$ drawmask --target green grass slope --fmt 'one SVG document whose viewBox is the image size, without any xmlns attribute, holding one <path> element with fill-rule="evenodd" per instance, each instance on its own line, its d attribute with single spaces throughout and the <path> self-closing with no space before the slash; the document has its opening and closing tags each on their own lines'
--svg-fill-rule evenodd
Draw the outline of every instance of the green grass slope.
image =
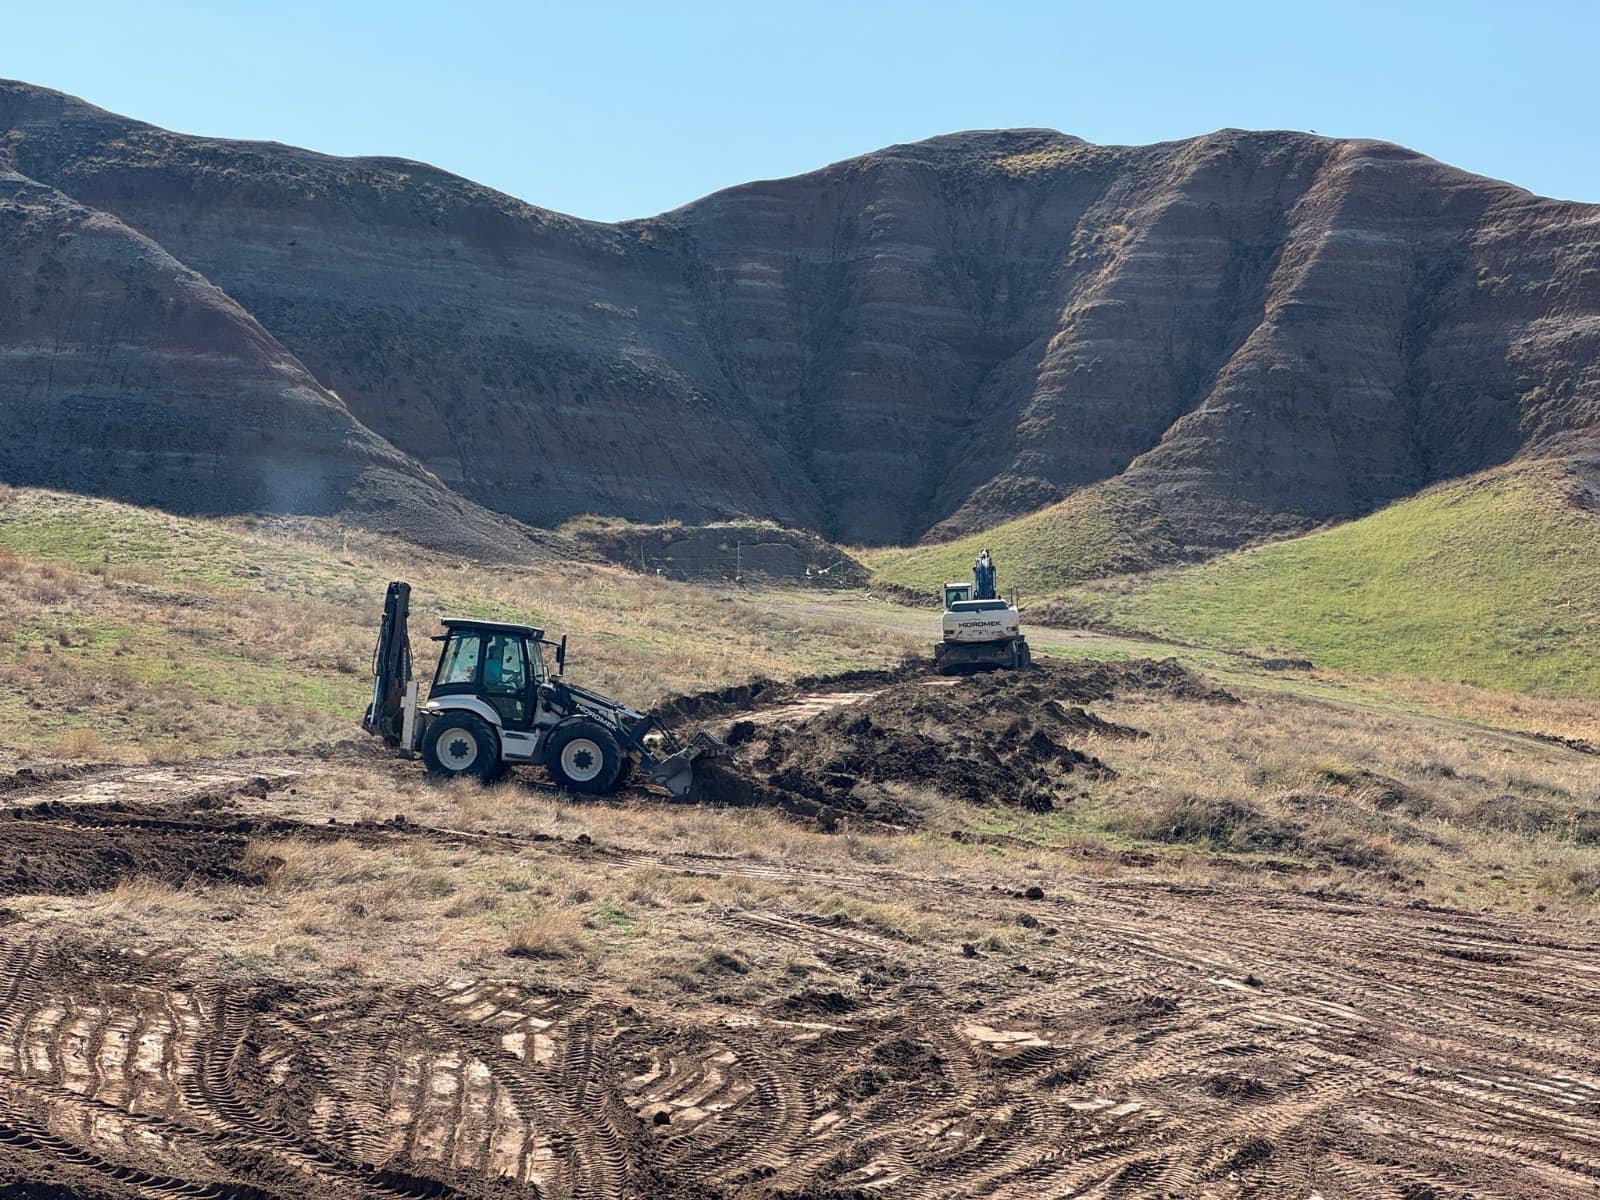
<svg viewBox="0 0 1600 1200">
<path fill-rule="evenodd" d="M 902 587 L 934 598 L 945 581 L 970 580 L 973 561 L 984 547 L 989 547 L 997 562 L 1003 589 L 1019 588 L 1025 597 L 1055 592 L 1087 579 L 1144 570 L 1177 559 L 1179 550 L 1157 507 L 1145 496 L 1114 480 L 1079 492 L 1056 504 L 979 533 L 941 544 L 868 551 L 856 555 L 872 570 L 872 584 Z"/>
<path fill-rule="evenodd" d="M 1284 542 L 1253 548 L 1171 572 L 1080 587 L 1064 597 L 1066 610 L 1143 631 L 1199 643 L 1307 656 L 1319 666 L 1346 672 L 1411 675 L 1481 687 L 1600 698 L 1600 518 L 1593 488 L 1574 468 L 1545 463 L 1504 470 L 1440 486 L 1355 522 Z"/>
<path fill-rule="evenodd" d="M 644 706 L 671 692 L 698 690 L 761 675 L 783 677 L 894 663 L 914 643 L 877 631 L 767 613 L 752 603 L 713 595 L 698 588 L 586 563 L 480 566 L 319 520 L 204 521 L 77 495 L 0 486 L 0 769 L 27 760 L 139 755 L 162 759 L 301 745 L 360 735 L 358 720 L 370 692 L 370 655 L 389 578 L 413 582 L 412 635 L 421 675 L 432 671 L 437 616 L 448 613 L 528 621 L 574 637 L 569 663 L 574 680 Z"/>
</svg>

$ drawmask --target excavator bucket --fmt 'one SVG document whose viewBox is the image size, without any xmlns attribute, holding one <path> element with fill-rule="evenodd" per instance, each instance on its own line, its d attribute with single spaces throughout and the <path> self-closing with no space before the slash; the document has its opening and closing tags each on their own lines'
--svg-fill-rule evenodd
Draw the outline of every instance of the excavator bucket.
<svg viewBox="0 0 1600 1200">
<path fill-rule="evenodd" d="M 655 763 L 648 771 L 649 779 L 667 789 L 674 797 L 683 798 L 690 794 L 694 781 L 694 765 L 697 760 L 722 757 L 728 753 L 728 747 L 719 739 L 706 731 L 698 731 L 686 746 L 670 756 Z"/>
</svg>

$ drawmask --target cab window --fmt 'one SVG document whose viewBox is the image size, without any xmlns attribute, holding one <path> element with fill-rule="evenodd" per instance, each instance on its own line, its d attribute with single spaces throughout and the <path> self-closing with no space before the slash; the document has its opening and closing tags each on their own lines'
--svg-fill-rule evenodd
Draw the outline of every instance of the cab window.
<svg viewBox="0 0 1600 1200">
<path fill-rule="evenodd" d="M 483 693 L 509 726 L 524 724 L 527 714 L 527 665 L 524 653 L 524 638 L 520 635 L 494 634 L 487 639 L 484 656 L 483 679 Z"/>
<path fill-rule="evenodd" d="M 496 634 L 488 638 L 484 661 L 484 690 L 491 693 L 520 694 L 526 689 L 527 674 L 523 651 L 523 639 L 519 636 Z"/>
<path fill-rule="evenodd" d="M 478 633 L 456 633 L 448 637 L 435 678 L 435 686 L 466 684 L 474 683 L 477 679 L 482 639 Z"/>
</svg>

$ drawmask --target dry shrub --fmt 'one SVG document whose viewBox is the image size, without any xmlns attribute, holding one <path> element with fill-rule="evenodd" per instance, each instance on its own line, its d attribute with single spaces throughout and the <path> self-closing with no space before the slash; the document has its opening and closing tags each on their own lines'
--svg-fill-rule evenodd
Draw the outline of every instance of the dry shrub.
<svg viewBox="0 0 1600 1200">
<path fill-rule="evenodd" d="M 123 879 L 105 896 L 111 907 L 133 914 L 146 915 L 157 912 L 168 913 L 194 912 L 208 903 L 204 897 L 146 876 L 131 876 Z"/>
<path fill-rule="evenodd" d="M 1014 953 L 1018 948 L 1018 936 L 1015 930 L 995 927 L 969 926 L 962 930 L 963 947 L 972 947 L 973 951 L 1005 954 Z"/>
<path fill-rule="evenodd" d="M 380 879 L 356 889 L 344 901 L 344 911 L 355 919 L 397 922 L 407 920 L 414 911 L 411 903 L 417 891 L 416 881 L 404 874 Z"/>
<path fill-rule="evenodd" d="M 115 564 L 102 572 L 106 579 L 141 587 L 153 587 L 167 582 L 167 578 L 160 571 L 140 563 Z"/>
<path fill-rule="evenodd" d="M 68 729 L 56 737 L 53 744 L 54 752 L 61 757 L 80 760 L 105 758 L 110 752 L 110 747 L 97 730 L 86 726 L 79 726 Z"/>
<path fill-rule="evenodd" d="M 795 892 L 792 898 L 800 911 L 810 913 L 842 927 L 867 930 L 915 943 L 925 942 L 936 936 L 939 927 L 937 918 L 913 904 L 892 899 L 866 900 L 831 890 L 807 888 Z M 771 904 L 770 898 L 763 897 L 767 905 Z"/>
<path fill-rule="evenodd" d="M 1340 832 L 1334 832 L 1314 839 L 1307 839 L 1305 848 L 1314 852 L 1319 857 L 1356 870 L 1368 871 L 1391 870 L 1397 865 L 1398 859 L 1392 843 L 1377 835 Z"/>
<path fill-rule="evenodd" d="M 327 905 L 319 899 L 306 898 L 296 901 L 291 907 L 291 926 L 297 932 L 313 936 L 318 936 L 330 932 L 330 911 Z"/>
<path fill-rule="evenodd" d="M 343 839 L 330 843 L 318 843 L 294 839 L 267 841 L 253 838 L 241 859 L 241 872 L 259 879 L 270 890 L 278 892 L 303 890 L 315 886 L 330 886 L 375 878 L 381 870 L 379 860 L 354 841 Z"/>
<path fill-rule="evenodd" d="M 1570 868 L 1564 874 L 1564 878 L 1547 881 L 1547 885 L 1554 884 L 1553 890 L 1566 890 L 1571 892 L 1574 897 L 1586 901 L 1593 901 L 1600 897 L 1600 865 L 1591 864 Z"/>
<path fill-rule="evenodd" d="M 589 948 L 580 915 L 569 909 L 549 909 L 514 925 L 508 930 L 508 943 L 504 951 L 507 956 L 540 959 L 564 959 L 586 952 Z"/>
<path fill-rule="evenodd" d="M 443 911 L 443 915 L 448 918 L 458 918 L 477 915 L 495 910 L 501 903 L 500 897 L 482 890 L 475 890 L 456 897 Z"/>
<path fill-rule="evenodd" d="M 706 903 L 709 899 L 703 877 L 683 876 L 665 885 L 663 892 L 664 899 L 673 904 L 686 904 L 690 905 Z"/>
<path fill-rule="evenodd" d="M 1216 850 L 1237 851 L 1292 848 L 1299 844 L 1299 832 L 1293 825 L 1272 817 L 1249 801 L 1182 792 L 1150 800 L 1139 806 L 1130 805 L 1111 820 L 1111 827 L 1143 840 L 1194 845 Z"/>
<path fill-rule="evenodd" d="M 1402 863 L 1393 843 L 1386 836 L 1350 825 L 1347 815 L 1334 807 L 1310 820 L 1279 817 L 1246 800 L 1184 792 L 1152 800 L 1123 810 L 1109 822 L 1110 827 L 1144 840 L 1193 846 L 1216 852 L 1242 854 L 1266 852 L 1287 854 L 1362 870 L 1391 871 Z M 1305 802 L 1319 797 L 1291 797 Z"/>
<path fill-rule="evenodd" d="M 13 600 L 44 607 L 59 605 L 83 592 L 86 586 L 83 575 L 70 566 L 47 562 L 41 563 L 22 559 L 11 553 L 2 553 L 0 557 L 0 595 Z"/>
</svg>

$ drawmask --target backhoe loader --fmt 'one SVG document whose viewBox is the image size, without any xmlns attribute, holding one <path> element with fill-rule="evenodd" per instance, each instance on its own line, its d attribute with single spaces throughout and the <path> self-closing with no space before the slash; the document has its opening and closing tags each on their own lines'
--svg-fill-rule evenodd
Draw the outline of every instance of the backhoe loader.
<svg viewBox="0 0 1600 1200">
<path fill-rule="evenodd" d="M 600 694 L 564 680 L 567 640 L 548 641 L 542 629 L 528 625 L 456 617 L 444 618 L 439 661 L 426 702 L 419 706 L 408 632 L 410 585 L 391 581 L 373 663 L 374 685 L 362 727 L 407 754 L 420 752 L 429 772 L 438 777 L 474 777 L 488 782 L 515 764 L 543 765 L 556 783 L 578 792 L 603 795 L 623 787 L 636 770 L 678 798 L 691 793 L 696 761 L 723 756 L 727 747 L 705 731 L 682 744 L 650 718 Z"/>
</svg>

